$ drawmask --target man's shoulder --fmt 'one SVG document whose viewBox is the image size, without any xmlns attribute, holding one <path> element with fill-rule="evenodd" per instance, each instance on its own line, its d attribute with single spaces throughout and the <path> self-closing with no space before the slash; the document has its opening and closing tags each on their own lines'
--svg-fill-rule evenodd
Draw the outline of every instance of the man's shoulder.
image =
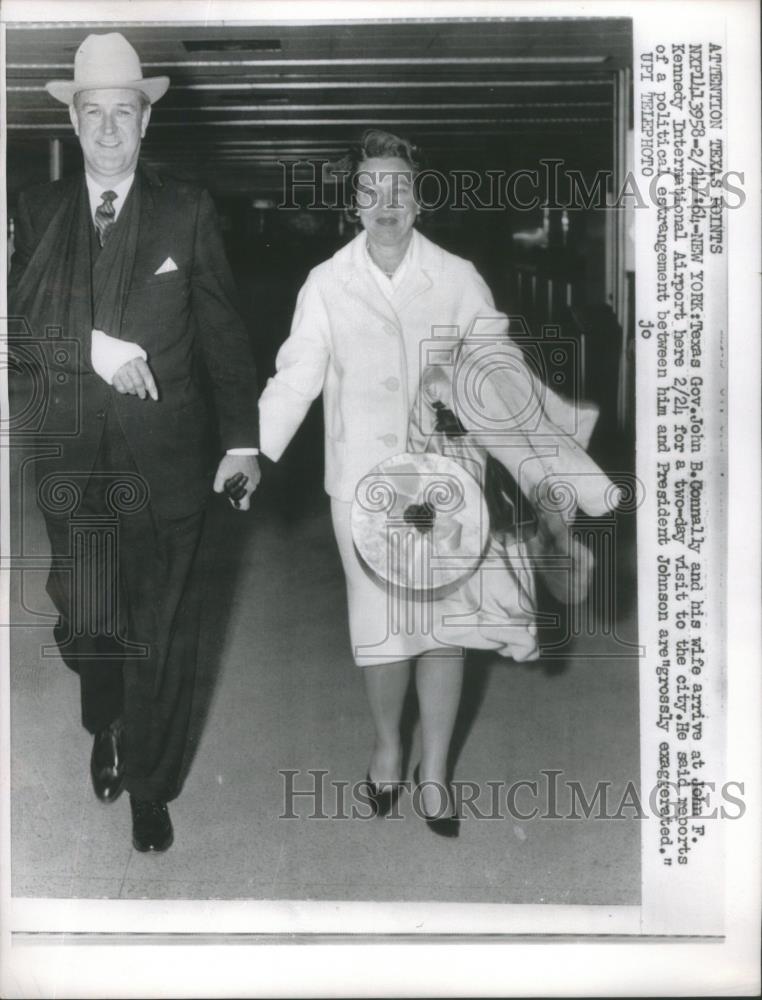
<svg viewBox="0 0 762 1000">
<path fill-rule="evenodd" d="M 24 220 L 31 228 L 31 232 L 26 235 L 31 239 L 33 234 L 42 234 L 61 206 L 75 191 L 78 185 L 83 184 L 84 173 L 80 173 L 60 180 L 32 185 L 21 190 L 17 200 L 19 227 Z"/>
<path fill-rule="evenodd" d="M 205 188 L 198 183 L 141 165 L 141 173 L 148 189 L 156 199 L 188 205 L 197 205 L 202 198 L 208 194 Z"/>
<path fill-rule="evenodd" d="M 206 193 L 204 188 L 197 183 L 140 166 L 140 172 L 153 197 L 159 200 L 165 200 L 169 203 L 178 203 L 187 207 L 198 204 Z M 84 174 L 80 172 L 56 181 L 36 184 L 21 190 L 19 197 L 34 213 L 43 212 L 48 208 L 54 208 L 83 181 Z"/>
<path fill-rule="evenodd" d="M 19 198 L 24 200 L 27 205 L 35 209 L 43 209 L 47 206 L 55 206 L 77 185 L 81 183 L 84 175 L 81 173 L 76 175 L 72 175 L 65 178 L 50 182 L 38 183 L 21 190 Z"/>
</svg>

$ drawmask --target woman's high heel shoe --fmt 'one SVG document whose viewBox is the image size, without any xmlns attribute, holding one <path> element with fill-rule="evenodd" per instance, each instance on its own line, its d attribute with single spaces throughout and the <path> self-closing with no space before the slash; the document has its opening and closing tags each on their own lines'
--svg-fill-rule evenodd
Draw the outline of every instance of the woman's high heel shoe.
<svg viewBox="0 0 762 1000">
<path fill-rule="evenodd" d="M 431 831 L 439 836 L 446 838 L 458 838 L 460 830 L 460 817 L 455 814 L 451 816 L 432 818 L 428 817 L 424 814 L 423 818 Z M 416 785 L 420 788 L 420 766 L 417 766 L 414 772 L 414 780 Z"/>
<path fill-rule="evenodd" d="M 396 783 L 392 788 L 381 789 L 373 783 L 369 773 L 366 776 L 366 781 L 368 796 L 368 800 L 372 808 L 374 816 L 381 817 L 385 817 L 391 812 L 400 794 L 403 787 L 402 782 Z"/>
</svg>

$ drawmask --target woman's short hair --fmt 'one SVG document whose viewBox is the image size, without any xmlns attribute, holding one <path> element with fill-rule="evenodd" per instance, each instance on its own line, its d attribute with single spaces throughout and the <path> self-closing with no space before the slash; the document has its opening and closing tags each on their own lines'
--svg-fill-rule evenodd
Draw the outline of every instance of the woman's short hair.
<svg viewBox="0 0 762 1000">
<path fill-rule="evenodd" d="M 333 166 L 333 171 L 336 175 L 344 177 L 348 196 L 348 202 L 354 202 L 357 186 L 357 179 L 362 163 L 371 158 L 400 158 L 409 166 L 413 179 L 423 167 L 423 155 L 421 149 L 408 140 L 385 130 L 374 128 L 365 131 L 359 142 L 350 147 L 343 158 Z"/>
<path fill-rule="evenodd" d="M 414 175 L 422 168 L 422 157 L 420 149 L 408 140 L 388 131 L 377 129 L 369 129 L 363 134 L 359 143 L 348 151 L 348 158 L 352 163 L 354 174 L 363 161 L 372 158 L 398 158 L 404 160 L 409 166 Z"/>
</svg>

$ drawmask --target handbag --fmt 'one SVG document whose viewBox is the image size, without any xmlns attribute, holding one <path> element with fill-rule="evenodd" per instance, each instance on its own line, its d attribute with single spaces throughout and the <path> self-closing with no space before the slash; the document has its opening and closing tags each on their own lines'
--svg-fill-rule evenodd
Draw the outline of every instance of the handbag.
<svg viewBox="0 0 762 1000">
<path fill-rule="evenodd" d="M 528 560 L 553 597 L 562 603 L 577 604 L 587 599 L 595 564 L 593 554 L 573 532 L 576 506 L 560 510 L 554 502 L 552 481 L 544 480 L 532 488 L 529 497 L 524 493 L 509 469 L 476 440 L 451 407 L 452 393 L 448 374 L 439 366 L 431 366 L 423 372 L 417 403 L 411 415 L 408 446 L 411 451 L 421 449 L 426 453 L 441 453 L 479 472 L 478 476 L 489 521 L 489 532 L 494 545 L 514 556 L 517 551 Z M 427 408 L 433 425 L 427 433 L 423 427 Z"/>
</svg>

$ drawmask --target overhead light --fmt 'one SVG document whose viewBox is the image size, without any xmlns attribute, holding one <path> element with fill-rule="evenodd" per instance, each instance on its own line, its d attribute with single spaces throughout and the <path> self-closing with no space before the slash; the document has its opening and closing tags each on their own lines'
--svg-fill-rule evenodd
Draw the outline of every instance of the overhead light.
<svg viewBox="0 0 762 1000">
<path fill-rule="evenodd" d="M 280 39 L 263 39 L 207 39 L 182 41 L 182 45 L 189 52 L 273 52 L 278 53 L 283 51 Z"/>
<path fill-rule="evenodd" d="M 222 94 L 215 99 L 224 104 L 232 104 L 230 105 L 252 102 L 251 93 L 242 93 Z M 275 106 L 288 106 L 291 102 L 289 97 L 274 97 L 270 98 L 260 98 L 258 102 L 262 105 Z"/>
</svg>

